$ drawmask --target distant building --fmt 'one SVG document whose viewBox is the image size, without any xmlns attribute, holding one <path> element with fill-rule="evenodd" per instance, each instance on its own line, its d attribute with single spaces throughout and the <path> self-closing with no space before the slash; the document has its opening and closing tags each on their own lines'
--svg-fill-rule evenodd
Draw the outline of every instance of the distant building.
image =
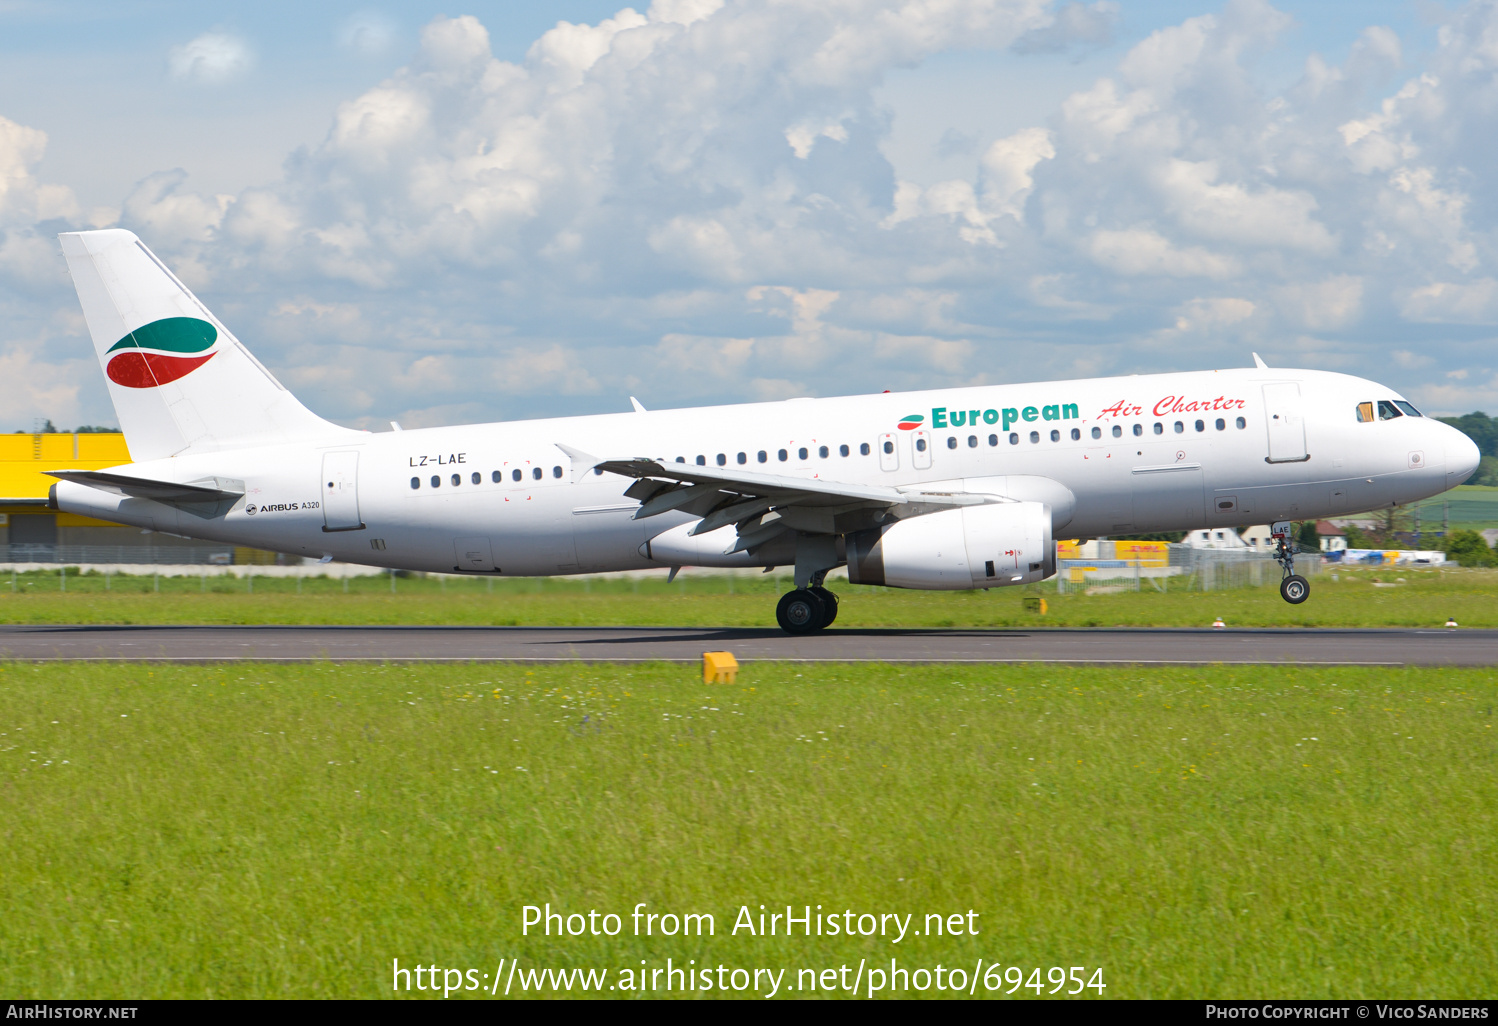
<svg viewBox="0 0 1498 1026">
<path fill-rule="evenodd" d="M 57 481 L 43 471 L 63 469 L 97 470 L 132 462 L 122 433 L 84 433 L 0 434 L 0 563 L 220 563 L 269 561 L 256 550 L 238 550 L 224 544 L 187 539 L 128 527 L 49 509 L 47 503 L 50 486 Z"/>
<path fill-rule="evenodd" d="M 1243 549 L 1249 547 L 1241 536 L 1232 528 L 1214 528 L 1190 531 L 1182 541 L 1191 548 L 1202 549 Z"/>
<path fill-rule="evenodd" d="M 1316 531 L 1318 538 L 1320 551 L 1328 553 L 1345 551 L 1347 547 L 1346 533 L 1342 528 L 1326 520 L 1316 521 Z"/>
</svg>

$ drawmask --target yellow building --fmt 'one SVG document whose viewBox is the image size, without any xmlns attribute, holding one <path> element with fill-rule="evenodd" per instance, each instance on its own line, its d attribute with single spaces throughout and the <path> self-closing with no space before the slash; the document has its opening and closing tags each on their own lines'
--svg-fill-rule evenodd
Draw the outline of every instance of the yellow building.
<svg viewBox="0 0 1498 1026">
<path fill-rule="evenodd" d="M 122 433 L 47 433 L 0 435 L 0 562 L 139 563 L 180 563 L 231 562 L 231 550 L 220 543 L 198 542 L 50 510 L 47 505 L 49 488 L 56 481 L 43 471 L 62 469 L 96 470 L 132 462 Z"/>
</svg>

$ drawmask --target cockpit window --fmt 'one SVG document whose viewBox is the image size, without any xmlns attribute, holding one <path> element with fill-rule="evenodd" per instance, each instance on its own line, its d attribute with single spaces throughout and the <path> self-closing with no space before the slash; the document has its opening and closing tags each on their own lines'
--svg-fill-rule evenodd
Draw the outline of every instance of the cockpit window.
<svg viewBox="0 0 1498 1026">
<path fill-rule="evenodd" d="M 1405 401 L 1395 401 L 1395 405 L 1407 415 L 1414 417 L 1421 417 L 1422 415 L 1413 405 Z"/>
<path fill-rule="evenodd" d="M 1398 409 L 1392 401 L 1383 400 L 1378 402 L 1378 414 L 1380 420 L 1390 420 L 1403 416 L 1402 412 Z"/>
<path fill-rule="evenodd" d="M 1357 420 L 1361 423 L 1371 423 L 1374 419 L 1374 406 L 1372 402 L 1362 402 L 1357 405 Z"/>
</svg>

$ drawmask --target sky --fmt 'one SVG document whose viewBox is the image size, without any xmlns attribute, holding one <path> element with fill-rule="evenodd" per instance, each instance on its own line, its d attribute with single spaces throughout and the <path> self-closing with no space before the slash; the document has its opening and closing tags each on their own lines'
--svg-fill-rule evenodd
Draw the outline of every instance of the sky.
<svg viewBox="0 0 1498 1026">
<path fill-rule="evenodd" d="M 1339 370 L 1378 379 L 1437 415 L 1498 408 L 1498 3 L 1034 0 L 659 0 L 633 8 L 587 0 L 429 5 L 0 0 L 0 430 L 116 423 L 56 239 L 57 232 L 112 225 L 133 229 L 312 410 L 341 424 L 378 429 L 626 410 L 632 394 L 650 408 L 1190 369 L 1270 364 Z"/>
</svg>

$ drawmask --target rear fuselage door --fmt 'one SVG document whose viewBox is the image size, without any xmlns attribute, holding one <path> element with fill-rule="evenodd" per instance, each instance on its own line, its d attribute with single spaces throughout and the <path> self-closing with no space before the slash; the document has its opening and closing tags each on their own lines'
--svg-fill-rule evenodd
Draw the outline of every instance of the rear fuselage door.
<svg viewBox="0 0 1498 1026">
<path fill-rule="evenodd" d="M 1298 384 L 1291 382 L 1264 385 L 1263 390 L 1268 438 L 1268 463 L 1301 462 L 1308 459 L 1302 401 Z"/>
<path fill-rule="evenodd" d="M 357 472 L 359 453 L 355 451 L 327 452 L 323 456 L 321 500 L 325 523 L 324 531 L 360 530 L 365 526 L 360 518 L 357 485 Z"/>
<path fill-rule="evenodd" d="M 878 441 L 878 450 L 881 469 L 885 471 L 894 471 L 899 469 L 899 460 L 897 442 L 897 436 L 893 433 L 880 434 Z"/>
</svg>

